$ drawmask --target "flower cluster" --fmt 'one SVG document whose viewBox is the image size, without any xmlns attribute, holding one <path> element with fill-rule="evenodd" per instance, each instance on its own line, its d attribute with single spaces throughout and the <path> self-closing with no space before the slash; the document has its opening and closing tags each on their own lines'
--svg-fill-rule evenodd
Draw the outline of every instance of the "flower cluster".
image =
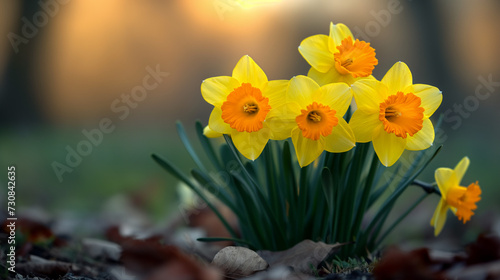
<svg viewBox="0 0 500 280">
<path fill-rule="evenodd" d="M 308 76 L 297 76 L 288 81 L 284 80 L 269 81 L 263 70 L 248 56 L 242 57 L 234 69 L 231 77 L 225 76 L 210 78 L 203 81 L 201 91 L 205 100 L 214 106 L 205 135 L 209 137 L 216 137 L 222 134 L 230 135 L 237 149 L 248 159 L 255 160 L 261 153 L 269 140 L 292 139 L 300 166 L 307 166 L 320 156 L 323 151 L 334 153 L 346 152 L 354 147 L 356 142 L 373 142 L 374 149 L 382 164 L 389 166 L 393 165 L 405 150 L 423 150 L 429 148 L 434 140 L 434 129 L 430 118 L 442 102 L 442 94 L 436 87 L 422 84 L 413 84 L 412 75 L 407 65 L 398 61 L 379 82 L 371 74 L 378 61 L 375 56 L 375 50 L 366 42 L 355 39 L 350 30 L 345 25 L 331 23 L 329 35 L 315 35 L 303 40 L 298 50 L 311 66 Z M 350 107 L 353 97 L 355 101 L 355 106 Z M 349 107 L 352 114 L 347 114 Z"/>
<path fill-rule="evenodd" d="M 438 88 L 424 84 L 413 84 L 412 72 L 404 62 L 396 62 L 379 81 L 371 74 L 378 62 L 374 48 L 368 43 L 355 38 L 345 25 L 331 23 L 329 35 L 315 35 L 302 40 L 298 50 L 311 67 L 307 75 L 299 75 L 287 80 L 270 80 L 252 58 L 246 55 L 239 60 L 230 76 L 213 77 L 202 81 L 201 90 L 203 98 L 213 106 L 208 125 L 202 133 L 210 138 L 226 135 L 226 141 L 239 161 L 236 150 L 249 160 L 254 161 L 263 153 L 263 161 L 251 162 L 255 166 L 264 163 L 266 182 L 261 186 L 247 171 L 245 179 L 235 175 L 228 188 L 244 199 L 234 204 L 226 197 L 221 198 L 229 207 L 242 208 L 253 213 L 262 206 L 266 211 L 262 213 L 258 223 L 236 210 L 241 225 L 247 229 L 247 238 L 253 241 L 254 247 L 280 249 L 287 248 L 302 238 L 316 238 L 320 233 L 322 240 L 350 241 L 355 236 L 356 246 L 345 251 L 361 254 L 374 249 L 394 227 L 395 223 L 379 240 L 378 235 L 395 201 L 409 185 L 419 185 L 415 179 L 424 168 L 417 169 L 420 159 L 415 161 L 402 178 L 384 184 L 374 192 L 379 180 L 379 162 L 388 167 L 396 163 L 405 150 L 421 151 L 433 146 L 435 131 L 430 118 L 442 103 L 442 93 Z M 477 182 L 463 188 L 459 184 L 469 164 L 468 158 L 464 158 L 455 169 L 438 168 L 435 177 L 439 191 L 431 185 L 425 185 L 426 193 L 406 213 L 415 207 L 428 194 L 434 192 L 442 195 L 431 222 L 437 236 L 442 231 L 448 208 L 464 223 L 470 219 L 480 198 L 481 190 Z M 372 221 L 364 230 L 360 227 L 365 213 L 389 186 L 396 181 L 396 187 L 376 213 Z M 274 169 L 273 154 L 268 145 L 269 140 L 282 140 L 291 139 L 298 164 L 292 168 L 288 141 L 284 141 L 283 149 L 276 153 L 285 162 L 278 162 L 278 171 Z M 261 235 L 258 224 L 267 220 L 267 227 L 275 227 L 282 234 L 274 239 Z M 209 182 L 208 175 L 195 173 L 200 184 Z M 166 162 L 159 162 L 170 171 L 190 183 Z M 302 225 L 313 225 L 309 233 L 295 232 Z M 313 223 L 317 214 L 333 223 Z M 219 166 L 218 160 L 210 150 L 211 159 Z M 313 204 L 320 209 L 306 209 L 305 205 Z M 439 150 L 439 147 L 424 165 L 428 164 Z M 238 184 L 257 187 L 243 189 Z M 373 147 L 374 153 L 368 151 L 370 141 Z M 265 195 L 259 192 L 261 188 L 266 190 Z M 227 154 L 222 153 L 221 158 L 227 158 Z M 315 162 L 311 168 L 303 168 Z M 281 229 L 288 226 L 288 232 Z M 247 168 L 240 162 L 242 169 Z"/>
</svg>

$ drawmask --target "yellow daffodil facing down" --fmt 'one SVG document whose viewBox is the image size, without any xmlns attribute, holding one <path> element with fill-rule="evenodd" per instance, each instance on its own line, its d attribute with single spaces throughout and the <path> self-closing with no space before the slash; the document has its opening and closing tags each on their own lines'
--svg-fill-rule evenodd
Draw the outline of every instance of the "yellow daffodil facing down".
<svg viewBox="0 0 500 280">
<path fill-rule="evenodd" d="M 355 140 L 353 132 L 343 117 L 347 110 L 352 99 L 352 93 L 347 85 L 343 83 L 330 84 L 320 87 L 315 81 L 308 77 L 304 76 L 298 76 L 291 79 L 287 91 L 286 109 L 280 111 L 283 115 L 269 120 L 276 128 L 280 125 L 288 131 L 292 139 L 300 166 L 303 167 L 308 165 L 312 162 L 325 150 L 331 152 L 344 152 L 352 149 L 355 145 Z"/>
<path fill-rule="evenodd" d="M 446 221 L 447 210 L 450 209 L 464 224 L 468 221 L 474 213 L 471 211 L 477 209 L 476 202 L 480 201 L 481 189 L 478 184 L 478 182 L 472 183 L 467 187 L 460 186 L 460 182 L 469 165 L 469 161 L 468 157 L 464 157 L 457 165 L 454 170 L 447 168 L 438 168 L 435 172 L 435 179 L 441 193 L 441 199 L 437 207 L 431 220 L 431 224 L 435 229 L 435 236 L 439 235 Z"/>
<path fill-rule="evenodd" d="M 338 82 L 344 82 L 350 85 L 359 79 L 366 77 L 371 77 L 374 66 L 378 64 L 378 60 L 375 57 L 375 50 L 371 47 L 369 43 L 355 39 L 348 27 L 343 24 L 336 24 L 330 23 L 330 32 L 329 36 L 320 34 L 309 37 L 303 40 L 299 47 L 299 51 L 304 58 L 312 67 L 307 75 L 312 78 L 321 85 Z"/>
<path fill-rule="evenodd" d="M 387 72 L 381 82 L 374 79 L 366 79 L 355 82 L 352 86 L 355 100 L 358 107 L 350 121 L 350 125 L 354 132 L 357 142 L 373 142 L 374 149 L 380 160 L 386 166 L 391 166 L 397 161 L 405 149 L 412 150 L 422 150 L 431 146 L 435 136 L 433 126 L 429 118 L 441 104 L 442 95 L 438 88 L 429 85 L 419 84 L 412 85 L 412 75 L 406 64 L 402 62 L 398 62 Z"/>
<path fill-rule="evenodd" d="M 272 132 L 266 120 L 270 116 L 272 116 L 275 109 L 283 104 L 288 83 L 286 80 L 268 81 L 267 77 L 260 67 L 247 55 L 241 58 L 233 70 L 232 77 L 226 76 L 215 77 L 204 80 L 201 86 L 202 97 L 214 107 L 210 116 L 208 128 L 203 131 L 207 137 L 215 137 L 225 134 L 230 135 L 236 148 L 248 159 L 255 160 L 261 153 L 269 139 L 282 139 L 287 138 Z"/>
</svg>

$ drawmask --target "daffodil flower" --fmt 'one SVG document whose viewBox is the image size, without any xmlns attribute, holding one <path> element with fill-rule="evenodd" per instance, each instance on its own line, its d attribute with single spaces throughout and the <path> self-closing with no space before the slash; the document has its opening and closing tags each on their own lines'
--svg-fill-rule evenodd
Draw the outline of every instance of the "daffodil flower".
<svg viewBox="0 0 500 280">
<path fill-rule="evenodd" d="M 399 158 L 405 149 L 412 150 L 422 150 L 431 146 L 434 140 L 435 135 L 433 126 L 429 118 L 441 104 L 442 94 L 438 88 L 429 85 L 419 84 L 412 84 L 412 75 L 407 65 L 402 62 L 398 62 L 389 70 L 381 81 L 364 79 L 356 82 L 351 86 L 358 109 L 354 113 L 350 121 L 350 125 L 354 132 L 357 142 L 373 142 L 374 149 L 380 160 L 386 166 L 392 166 Z"/>
<path fill-rule="evenodd" d="M 273 133 L 266 121 L 268 115 L 272 114 L 274 109 L 282 105 L 284 101 L 288 81 L 284 80 L 268 81 L 267 77 L 261 68 L 247 55 L 241 58 L 233 70 L 232 76 L 223 76 L 215 77 L 204 80 L 201 86 L 201 92 L 204 99 L 214 106 L 209 119 L 209 126 L 203 131 L 207 137 L 217 137 L 223 134 L 230 135 L 236 148 L 248 159 L 255 160 L 262 152 L 269 139 L 284 139 L 277 133 Z"/>
<path fill-rule="evenodd" d="M 474 213 L 471 211 L 477 209 L 476 202 L 480 201 L 481 189 L 476 180 L 476 183 L 472 183 L 467 187 L 460 186 L 460 183 L 470 163 L 468 157 L 464 157 L 453 170 L 449 168 L 438 168 L 435 172 L 435 179 L 441 194 L 441 199 L 437 207 L 431 220 L 431 226 L 434 226 L 435 230 L 435 236 L 439 235 L 446 221 L 447 211 L 449 209 L 465 224 L 471 217 Z"/>
<path fill-rule="evenodd" d="M 286 98 L 285 109 L 279 111 L 280 115 L 269 119 L 272 126 L 277 127 L 281 125 L 283 129 L 288 131 L 294 145 L 298 161 L 301 167 L 307 166 L 312 162 L 325 150 L 331 152 L 344 152 L 352 149 L 355 145 L 355 140 L 353 132 L 343 117 L 347 110 L 352 99 L 352 93 L 347 85 L 343 83 L 339 83 L 329 84 L 321 87 L 311 78 L 304 76 L 298 76 L 291 79 L 288 88 Z"/>
<path fill-rule="evenodd" d="M 330 23 L 330 32 L 329 36 L 320 34 L 308 37 L 302 41 L 299 47 L 299 51 L 306 61 L 312 66 L 308 75 L 321 85 L 338 82 L 344 82 L 349 85 L 362 78 L 370 77 L 374 68 L 379 62 L 375 57 L 375 50 L 371 47 L 369 43 L 355 39 L 348 27 L 343 24 L 336 24 Z"/>
</svg>

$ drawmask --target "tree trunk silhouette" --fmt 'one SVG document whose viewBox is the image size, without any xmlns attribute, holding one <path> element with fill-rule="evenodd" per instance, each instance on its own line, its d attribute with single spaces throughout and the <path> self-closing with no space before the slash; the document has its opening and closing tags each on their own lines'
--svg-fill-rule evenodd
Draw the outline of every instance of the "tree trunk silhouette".
<svg viewBox="0 0 500 280">
<path fill-rule="evenodd" d="M 25 44 L 20 44 L 18 47 L 20 52 L 16 53 L 13 48 L 8 56 L 6 68 L 0 86 L 0 125 L 10 127 L 21 125 L 26 126 L 30 126 L 42 123 L 41 112 L 35 96 L 36 92 L 34 80 L 32 74 L 34 57 L 38 38 L 43 34 L 43 27 L 38 30 L 38 33 Z M 27 0 L 20 0 L 21 10 L 14 29 L 9 31 L 23 37 L 22 28 L 24 23 L 20 20 L 24 17 L 32 22 L 34 14 L 41 9 L 37 1 Z"/>
</svg>

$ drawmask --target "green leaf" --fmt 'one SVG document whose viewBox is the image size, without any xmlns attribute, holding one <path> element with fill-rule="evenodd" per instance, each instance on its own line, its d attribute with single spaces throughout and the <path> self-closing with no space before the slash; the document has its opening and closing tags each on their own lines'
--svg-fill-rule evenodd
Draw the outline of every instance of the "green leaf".
<svg viewBox="0 0 500 280">
<path fill-rule="evenodd" d="M 373 180 L 380 164 L 380 162 L 376 154 L 372 154 L 372 161 L 370 167 L 369 173 L 365 182 L 364 188 L 359 205 L 358 205 L 353 226 L 354 227 L 353 234 L 357 236 L 357 239 L 359 239 L 359 234 L 362 221 L 368 206 L 368 200 L 370 196 L 373 185 Z"/>
<path fill-rule="evenodd" d="M 209 140 L 206 136 L 203 135 L 203 127 L 202 125 L 198 120 L 195 125 L 196 132 L 199 140 L 205 152 L 209 159 L 217 170 L 223 170 L 223 168 L 216 154 L 215 153 L 214 149 Z"/>
<path fill-rule="evenodd" d="M 238 152 L 231 139 L 228 135 L 224 135 L 224 138 L 228 146 L 237 162 L 240 166 L 243 172 L 246 176 L 248 179 L 254 186 L 259 187 L 259 186 L 252 176 L 249 174 L 241 160 L 239 156 Z"/>
<path fill-rule="evenodd" d="M 216 215 L 221 221 L 228 231 L 235 238 L 237 235 L 224 217 L 220 213 L 217 208 L 213 205 L 194 183 L 184 174 L 177 168 L 168 161 L 160 158 L 158 155 L 152 154 L 153 160 L 175 177 L 182 181 L 196 193 L 209 207 Z"/>
<path fill-rule="evenodd" d="M 205 167 L 199 158 L 192 146 L 186 134 L 183 126 L 181 122 L 177 120 L 176 124 L 178 132 L 178 134 L 186 149 L 195 163 L 203 172 L 207 173 L 207 171 Z"/>
<path fill-rule="evenodd" d="M 329 211 L 332 212 L 334 211 L 334 188 L 333 179 L 330 171 L 328 167 L 324 167 L 321 174 L 322 178 L 322 187 L 328 206 Z"/>
<path fill-rule="evenodd" d="M 384 184 L 376 189 L 371 195 L 369 199 L 368 206 L 369 209 L 381 196 L 388 188 L 394 181 L 394 179 L 397 175 L 398 174 L 402 164 L 398 164 L 395 170 L 390 176 Z M 380 170 L 386 170 L 386 168 L 382 167 L 381 166 Z M 378 182 L 380 181 L 380 177 L 377 181 Z"/>
<path fill-rule="evenodd" d="M 370 242 L 373 246 L 377 238 L 378 234 L 384 223 L 386 218 L 394 205 L 396 200 L 402 193 L 414 180 L 427 166 L 435 157 L 443 146 L 439 146 L 434 152 L 432 156 L 428 158 L 420 168 L 410 176 L 403 182 L 399 184 L 395 191 L 386 199 L 375 215 L 372 221 L 367 228 L 364 235 L 364 238 L 368 238 L 369 233 L 375 228 L 372 235 L 370 235 Z M 411 168 L 407 173 L 411 172 L 413 168 Z"/>
<path fill-rule="evenodd" d="M 227 206 L 237 215 L 240 213 L 232 201 L 232 199 L 228 192 L 211 178 L 211 177 L 204 173 L 195 169 L 191 171 L 193 177 L 204 189 L 208 191 L 219 199 Z"/>
</svg>

